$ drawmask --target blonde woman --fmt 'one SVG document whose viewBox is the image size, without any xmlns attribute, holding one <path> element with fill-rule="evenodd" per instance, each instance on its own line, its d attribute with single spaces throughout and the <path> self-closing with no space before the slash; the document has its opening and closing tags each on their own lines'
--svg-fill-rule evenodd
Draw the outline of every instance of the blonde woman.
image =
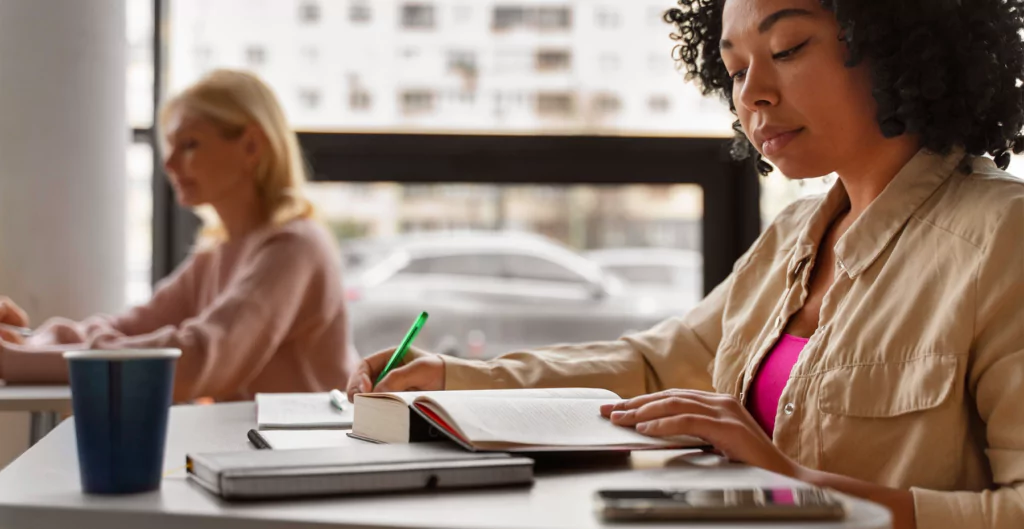
<svg viewBox="0 0 1024 529">
<path fill-rule="evenodd" d="M 22 344 L 0 340 L 0 378 L 12 382 L 58 382 L 66 378 L 66 366 L 59 352 L 75 348 L 128 348 L 173 347 L 183 350 L 175 380 L 175 401 L 207 396 L 220 400 L 248 399 L 256 392 L 325 391 L 347 378 L 357 360 L 346 335 L 346 313 L 340 274 L 339 253 L 329 233 L 314 218 L 314 208 L 302 194 L 305 172 L 298 143 L 272 91 L 254 75 L 219 69 L 167 102 L 159 119 L 165 142 L 165 168 L 181 206 L 195 208 L 205 222 L 192 256 L 158 286 L 150 302 L 117 317 L 96 316 L 81 322 L 53 318 Z"/>
</svg>

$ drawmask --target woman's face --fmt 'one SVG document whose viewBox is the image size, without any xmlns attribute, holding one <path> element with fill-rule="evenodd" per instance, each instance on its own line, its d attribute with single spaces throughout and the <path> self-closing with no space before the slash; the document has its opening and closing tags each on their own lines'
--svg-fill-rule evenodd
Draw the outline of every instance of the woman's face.
<svg viewBox="0 0 1024 529">
<path fill-rule="evenodd" d="M 253 188 L 254 161 L 248 131 L 237 137 L 228 137 L 211 120 L 193 115 L 182 109 L 172 112 L 167 121 L 164 166 L 176 195 L 178 203 L 184 207 L 223 203 L 239 196 L 246 196 L 245 188 Z"/>
<path fill-rule="evenodd" d="M 841 171 L 859 163 L 885 140 L 877 123 L 869 70 L 862 64 L 852 68 L 845 67 L 846 45 L 839 39 L 840 28 L 832 13 L 822 7 L 819 0 L 725 0 L 721 51 L 725 66 L 733 80 L 733 103 L 746 136 L 760 153 L 790 178 L 810 178 Z"/>
</svg>

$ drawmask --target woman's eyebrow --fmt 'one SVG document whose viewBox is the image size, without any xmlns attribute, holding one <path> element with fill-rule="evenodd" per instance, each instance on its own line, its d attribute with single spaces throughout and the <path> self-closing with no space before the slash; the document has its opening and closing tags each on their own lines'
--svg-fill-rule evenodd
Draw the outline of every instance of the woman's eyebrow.
<svg viewBox="0 0 1024 529">
<path fill-rule="evenodd" d="M 758 32 L 762 34 L 768 31 L 779 21 L 787 18 L 798 17 L 806 17 L 813 16 L 813 13 L 805 9 L 797 8 L 786 8 L 775 12 L 765 17 L 758 25 Z M 732 42 L 723 38 L 720 42 L 720 49 L 731 49 L 733 46 Z"/>
</svg>

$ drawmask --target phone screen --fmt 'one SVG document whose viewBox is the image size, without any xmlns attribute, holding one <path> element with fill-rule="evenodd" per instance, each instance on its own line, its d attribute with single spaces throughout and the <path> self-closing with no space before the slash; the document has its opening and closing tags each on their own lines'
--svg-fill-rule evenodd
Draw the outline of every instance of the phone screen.
<svg viewBox="0 0 1024 529">
<path fill-rule="evenodd" d="M 775 488 L 702 489 L 667 489 L 603 490 L 597 493 L 605 507 L 606 513 L 618 517 L 647 518 L 678 518 L 683 519 L 691 517 L 754 518 L 765 516 L 784 515 L 788 517 L 814 517 L 831 518 L 841 515 L 842 505 L 823 489 L 779 487 Z"/>
</svg>

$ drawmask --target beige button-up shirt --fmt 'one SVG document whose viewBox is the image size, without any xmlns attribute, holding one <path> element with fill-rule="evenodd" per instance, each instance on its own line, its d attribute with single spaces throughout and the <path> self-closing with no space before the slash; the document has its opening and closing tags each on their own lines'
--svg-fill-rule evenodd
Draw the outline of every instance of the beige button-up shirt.
<svg viewBox="0 0 1024 529">
<path fill-rule="evenodd" d="M 823 300 L 818 327 L 798 359 L 781 397 L 774 434 L 775 445 L 802 465 L 913 491 L 918 528 L 975 527 L 1024 528 L 1024 182 L 1002 172 L 988 159 L 965 159 L 962 153 L 940 156 L 923 152 L 917 154 L 836 244 L 836 279 Z M 689 388 L 731 394 L 744 401 L 757 368 L 805 299 L 818 245 L 829 226 L 849 201 L 839 182 L 827 195 L 798 201 L 783 212 L 735 265 L 733 273 L 689 314 L 616 341 L 562 346 L 509 354 L 486 363 L 446 358 L 446 388 L 587 386 L 609 388 L 625 398 L 670 388 Z"/>
</svg>

